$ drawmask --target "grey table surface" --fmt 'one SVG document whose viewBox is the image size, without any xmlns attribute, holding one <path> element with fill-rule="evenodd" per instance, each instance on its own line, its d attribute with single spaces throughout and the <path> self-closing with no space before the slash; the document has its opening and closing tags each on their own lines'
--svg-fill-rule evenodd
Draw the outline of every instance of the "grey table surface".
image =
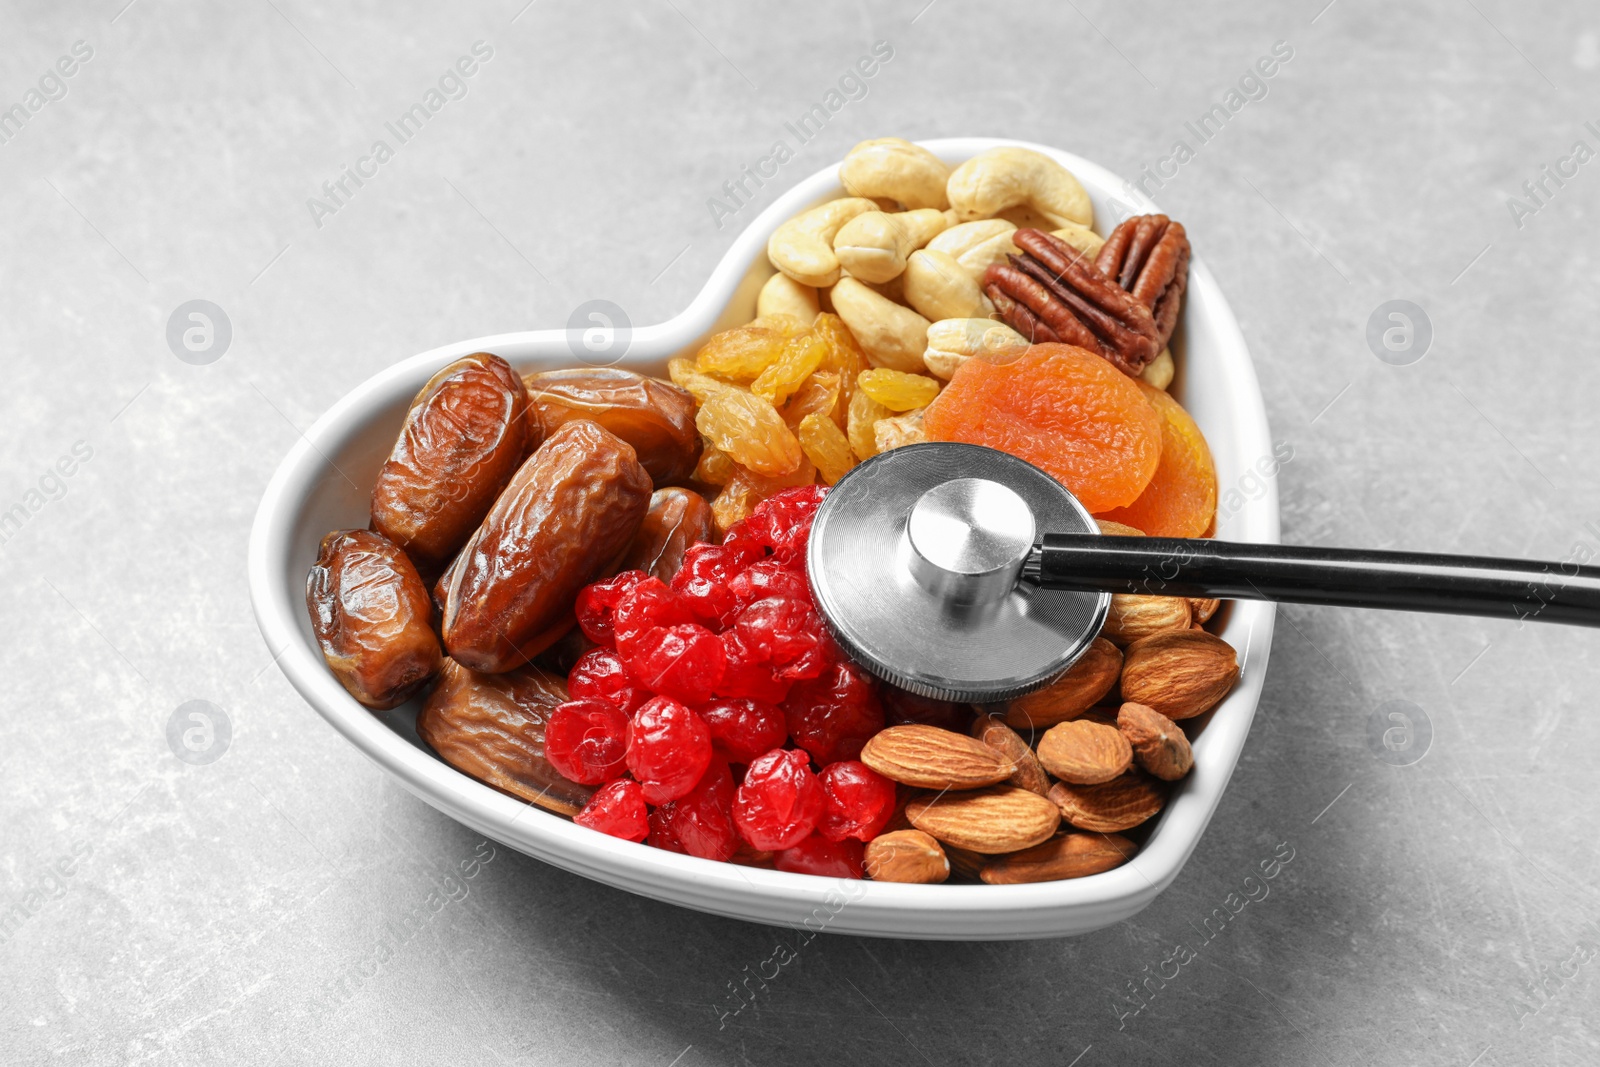
<svg viewBox="0 0 1600 1067">
<path fill-rule="evenodd" d="M 22 107 L 0 137 L 0 512 L 4 726 L 0 757 L 0 1058 L 5 1063 L 880 1063 L 1569 1065 L 1600 1062 L 1594 779 L 1600 663 L 1590 632 L 1528 624 L 1302 608 L 1282 611 L 1260 710 L 1234 779 L 1199 849 L 1171 889 L 1132 921 L 1070 941 L 950 945 L 818 937 L 779 970 L 764 963 L 791 933 L 692 913 L 607 889 L 485 842 L 388 782 L 295 696 L 255 630 L 243 576 L 247 531 L 260 490 L 298 433 L 351 387 L 395 359 L 455 339 L 562 323 L 582 301 L 609 298 L 641 324 L 680 310 L 743 224 L 782 187 L 873 136 L 1010 135 L 1064 146 L 1137 178 L 1187 227 L 1234 304 L 1256 360 L 1276 439 L 1293 452 L 1277 474 L 1285 541 L 1583 559 L 1598 553 L 1594 229 L 1600 186 L 1600 11 L 1538 0 L 1135 3 L 742 5 L 666 0 L 624 6 L 481 0 L 450 4 L 8 2 L 0 6 L 0 108 Z M 195 298 L 219 306 L 232 332 L 194 364 L 175 357 L 168 320 Z M 195 699 L 218 708 L 209 764 L 179 760 L 168 722 Z M 1368 344 L 1369 319 L 1391 299 L 1418 305 L 1410 348 Z M 1407 707 L 1416 763 L 1383 762 L 1369 721 Z M 781 140 L 794 158 L 741 205 L 722 191 Z M 838 110 L 802 145 L 786 125 L 833 91 Z M 434 90 L 438 111 L 403 143 L 386 126 Z M 1291 849 L 1267 897 L 1240 904 L 1244 877 Z M 869 79 L 840 81 L 881 40 L 892 53 Z M 1229 120 L 1204 140 L 1189 127 L 1216 104 Z M 1266 79 L 1247 76 L 1275 47 L 1293 54 Z M 365 183 L 324 190 L 358 165 Z"/>
</svg>

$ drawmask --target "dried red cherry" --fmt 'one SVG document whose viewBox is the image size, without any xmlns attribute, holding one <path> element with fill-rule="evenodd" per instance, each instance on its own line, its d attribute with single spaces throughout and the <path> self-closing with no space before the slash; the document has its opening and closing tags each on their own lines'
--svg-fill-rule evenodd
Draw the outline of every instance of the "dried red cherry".
<svg viewBox="0 0 1600 1067">
<path fill-rule="evenodd" d="M 717 635 L 695 622 L 654 627 L 632 640 L 623 655 L 623 661 L 630 675 L 651 691 L 690 704 L 699 704 L 709 699 L 723 681 L 726 670 L 726 652 Z"/>
<path fill-rule="evenodd" d="M 965 734 L 972 723 L 972 713 L 970 705 L 953 703 L 917 695 L 890 685 L 883 685 L 879 694 L 888 725 L 925 724 Z"/>
<path fill-rule="evenodd" d="M 853 663 L 839 659 L 817 677 L 795 683 L 783 705 L 791 738 L 821 765 L 858 757 L 867 740 L 884 727 L 884 715 L 870 677 Z"/>
<path fill-rule="evenodd" d="M 625 714 L 631 714 L 652 695 L 649 691 L 639 687 L 626 671 L 622 659 L 615 650 L 601 646 L 584 653 L 573 666 L 568 678 L 569 693 L 574 698 L 605 700 Z"/>
<path fill-rule="evenodd" d="M 644 636 L 656 627 L 670 627 L 697 621 L 686 600 L 655 577 L 645 577 L 634 582 L 616 604 L 610 619 L 617 649 L 626 661 L 638 649 L 650 643 Z"/>
<path fill-rule="evenodd" d="M 688 547 L 684 554 L 681 566 L 672 579 L 671 588 L 682 597 L 701 620 L 715 622 L 734 606 L 734 596 L 729 587 L 730 580 L 749 562 L 748 554 L 739 548 L 701 542 Z"/>
<path fill-rule="evenodd" d="M 824 810 L 825 799 L 821 783 L 811 771 L 806 753 L 798 750 L 772 750 L 751 764 L 742 783 L 736 791 L 733 810 L 735 826 L 748 843 L 760 850 L 785 849 L 797 844 L 812 833 Z"/>
<path fill-rule="evenodd" d="M 719 759 L 714 759 L 700 780 L 688 794 L 658 809 L 662 816 L 663 833 L 679 846 L 679 850 L 700 858 L 725 861 L 737 850 L 739 842 L 733 826 L 731 811 L 735 788 L 727 763 Z"/>
<path fill-rule="evenodd" d="M 857 760 L 844 760 L 827 765 L 820 774 L 826 800 L 825 812 L 816 830 L 825 839 L 836 842 L 851 838 L 867 843 L 877 836 L 892 815 L 896 804 L 896 788 L 894 783 Z"/>
<path fill-rule="evenodd" d="M 719 697 L 746 698 L 777 704 L 784 700 L 792 684 L 790 680 L 776 678 L 772 666 L 757 659 L 736 629 L 729 629 L 719 635 L 725 658 L 725 670 L 721 681 L 714 691 Z"/>
<path fill-rule="evenodd" d="M 583 588 L 576 598 L 575 612 L 579 626 L 590 640 L 601 646 L 615 646 L 615 638 L 612 626 L 612 614 L 626 593 L 649 576 L 644 571 L 635 570 L 623 572 L 603 581 L 593 583 Z"/>
<path fill-rule="evenodd" d="M 750 531 L 757 541 L 773 549 L 774 555 L 781 560 L 803 564 L 813 517 L 827 491 L 827 487 L 813 485 L 784 489 L 756 505 L 748 520 Z"/>
<path fill-rule="evenodd" d="M 774 864 L 778 870 L 834 878 L 859 879 L 863 877 L 864 843 L 851 839 L 837 842 L 831 841 L 818 834 L 812 834 L 791 847 L 775 853 Z"/>
<path fill-rule="evenodd" d="M 809 584 L 803 573 L 775 558 L 765 558 L 752 564 L 734 576 L 727 585 L 734 599 L 735 613 L 766 597 L 785 597 L 812 603 L 813 599 Z"/>
<path fill-rule="evenodd" d="M 626 766 L 643 787 L 643 797 L 652 804 L 662 804 L 686 795 L 700 779 L 710 762 L 712 754 L 710 733 L 703 721 L 689 708 L 667 697 L 655 697 L 639 709 L 627 732 Z"/>
<path fill-rule="evenodd" d="M 577 699 L 561 704 L 552 711 L 545 729 L 545 757 L 556 770 L 567 778 L 584 785 L 598 785 L 621 776 L 625 768 L 627 718 L 610 702 L 593 699 Z"/>
<path fill-rule="evenodd" d="M 648 811 L 640 783 L 621 778 L 597 791 L 585 806 L 573 819 L 578 824 L 609 835 L 637 842 L 643 842 L 649 834 Z"/>
<path fill-rule="evenodd" d="M 772 703 L 744 698 L 723 698 L 701 705 L 695 709 L 710 731 L 714 746 L 735 762 L 748 764 L 769 750 L 781 747 L 787 737 L 787 725 L 782 711 Z"/>
</svg>

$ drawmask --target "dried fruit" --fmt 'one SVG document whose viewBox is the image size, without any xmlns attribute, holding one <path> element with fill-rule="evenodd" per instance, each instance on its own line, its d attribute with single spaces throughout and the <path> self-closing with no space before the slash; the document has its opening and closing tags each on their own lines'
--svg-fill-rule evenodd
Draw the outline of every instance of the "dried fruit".
<svg viewBox="0 0 1600 1067">
<path fill-rule="evenodd" d="M 861 372 L 857 380 L 858 388 L 880 404 L 894 412 L 903 412 L 927 406 L 940 392 L 939 381 L 925 375 L 903 372 L 885 368 L 876 368 Z"/>
<path fill-rule="evenodd" d="M 925 442 L 927 438 L 925 423 L 925 409 L 919 408 L 900 415 L 880 419 L 873 425 L 874 444 L 878 454 L 907 445 Z"/>
<path fill-rule="evenodd" d="M 699 706 L 695 709 L 709 729 L 714 747 L 734 762 L 749 764 L 768 751 L 782 746 L 788 736 L 783 712 L 772 703 L 746 698 L 720 698 Z"/>
<path fill-rule="evenodd" d="M 540 435 L 530 435 L 526 412 L 528 400 L 522 381 L 503 359 L 487 353 L 476 353 L 449 364 L 430 379 L 411 403 L 400 434 L 378 474 L 371 500 L 371 528 L 404 549 L 431 576 L 452 558 L 479 525 Z"/>
<path fill-rule="evenodd" d="M 828 353 L 827 345 L 809 332 L 790 337 L 786 340 L 776 360 L 766 366 L 751 385 L 751 392 L 777 406 L 784 405 L 819 366 Z"/>
<path fill-rule="evenodd" d="M 803 450 L 828 485 L 833 485 L 856 464 L 848 438 L 831 417 L 821 413 L 812 413 L 805 416 L 798 425 L 797 436 Z"/>
<path fill-rule="evenodd" d="M 493 675 L 476 673 L 448 659 L 416 722 L 418 733 L 448 764 L 486 784 L 531 803 L 567 816 L 576 814 L 590 798 L 591 790 L 559 773 L 545 756 L 546 729 L 550 713 L 568 697 L 559 677 L 534 668 Z"/>
<path fill-rule="evenodd" d="M 652 816 L 651 844 L 706 859 L 725 862 L 733 857 L 740 843 L 732 821 L 731 811 L 735 785 L 728 766 L 723 760 L 713 759 L 701 779 L 688 794 L 659 808 Z M 656 840 L 658 834 L 665 840 L 659 845 Z"/>
<path fill-rule="evenodd" d="M 917 884 L 935 884 L 944 882 L 950 875 L 951 864 L 939 842 L 929 834 L 915 829 L 906 829 L 880 835 L 868 843 L 865 850 L 865 871 L 870 878 L 877 881 Z"/>
<path fill-rule="evenodd" d="M 945 793 L 912 801 L 907 805 L 906 814 L 912 825 L 946 844 L 987 855 L 1015 852 L 1038 844 L 1053 836 L 1062 814 L 1051 801 L 1014 786 L 1002 785 L 975 791 Z"/>
<path fill-rule="evenodd" d="M 786 319 L 756 320 L 746 325 L 714 334 L 695 356 L 694 365 L 699 372 L 732 382 L 752 382 L 780 356 L 790 331 L 799 324 Z"/>
<path fill-rule="evenodd" d="M 770 401 L 743 390 L 728 386 L 702 402 L 696 417 L 696 426 L 709 442 L 742 466 L 757 474 L 777 477 L 794 472 L 802 460 L 800 445 Z"/>
<path fill-rule="evenodd" d="M 732 459 L 724 452 L 712 446 L 703 443 L 701 458 L 697 465 L 693 476 L 695 481 L 712 486 L 724 486 L 732 479 L 738 468 Z"/>
<path fill-rule="evenodd" d="M 893 414 L 889 409 L 880 404 L 864 391 L 856 391 L 849 402 L 847 412 L 847 438 L 858 460 L 865 460 L 877 454 L 875 439 L 875 425 L 879 420 L 889 417 Z"/>
<path fill-rule="evenodd" d="M 1104 833 L 1115 833 L 1134 828 L 1160 812 L 1167 796 L 1167 789 L 1163 783 L 1138 770 L 1101 784 L 1081 785 L 1059 782 L 1052 786 L 1049 797 L 1066 821 L 1080 829 Z"/>
<path fill-rule="evenodd" d="M 887 728 L 871 737 L 861 752 L 862 761 L 883 776 L 906 785 L 937 790 L 964 790 L 993 785 L 1007 780 L 1013 772 L 1012 763 L 993 748 L 971 737 L 932 726 L 912 724 Z"/>
<path fill-rule="evenodd" d="M 1105 696 L 1116 684 L 1123 665 L 1123 655 L 1110 641 L 1097 637 L 1075 664 L 1064 675 L 1044 688 L 1006 702 L 1004 707 L 1005 723 L 1018 730 L 1027 732 L 1077 718 Z"/>
<path fill-rule="evenodd" d="M 1188 412 L 1165 392 L 1142 382 L 1136 383 L 1161 419 L 1161 455 L 1153 477 L 1132 504 L 1109 511 L 1105 517 L 1137 528 L 1152 536 L 1197 537 L 1206 535 L 1216 512 L 1218 489 L 1213 459 L 1203 434 Z"/>
<path fill-rule="evenodd" d="M 964 734 L 972 724 L 973 717 L 971 705 L 951 702 L 918 695 L 891 685 L 883 684 L 880 688 L 880 696 L 889 726 L 918 723 Z"/>
<path fill-rule="evenodd" d="M 640 570 L 669 582 L 677 572 L 689 547 L 694 544 L 711 541 L 714 535 L 711 508 L 702 497 L 688 489 L 673 487 L 656 490 L 651 496 L 648 510 L 620 566 L 621 571 Z"/>
<path fill-rule="evenodd" d="M 726 671 L 726 656 L 724 648 L 717 635 L 698 623 L 685 622 L 646 628 L 635 641 L 619 647 L 628 674 L 652 692 L 693 704 L 707 701 L 721 687 Z"/>
<path fill-rule="evenodd" d="M 1137 852 L 1137 846 L 1127 839 L 1115 834 L 1068 833 L 1026 850 L 1002 857 L 984 866 L 978 875 L 985 883 L 998 885 L 1030 883 L 1084 877 L 1121 866 Z"/>
<path fill-rule="evenodd" d="M 1176 723 L 1145 705 L 1126 701 L 1120 708 L 1117 719 L 1117 728 L 1130 744 L 1135 760 L 1145 771 L 1162 780 L 1173 781 L 1184 777 L 1193 766 L 1193 753 L 1188 739 Z"/>
<path fill-rule="evenodd" d="M 819 834 L 812 834 L 791 847 L 776 852 L 773 865 L 781 871 L 833 878 L 858 879 L 863 878 L 864 845 L 859 841 L 850 839 L 832 841 Z"/>
<path fill-rule="evenodd" d="M 578 368 L 530 374 L 524 377 L 535 441 L 544 439 L 570 420 L 590 420 L 634 447 L 637 459 L 657 487 L 688 479 L 699 458 L 701 443 L 695 428 L 695 404 L 692 396 L 672 384 L 617 368 Z"/>
<path fill-rule="evenodd" d="M 639 783 L 630 780 L 618 779 L 596 792 L 585 807 L 573 816 L 576 824 L 629 841 L 643 842 L 650 833 L 650 824 L 647 806 Z"/>
<path fill-rule="evenodd" d="M 803 751 L 776 749 L 758 758 L 749 768 L 735 795 L 733 810 L 735 826 L 747 842 L 758 849 L 774 851 L 793 847 L 810 835 L 823 815 L 825 800 L 822 785 L 809 768 L 809 760 Z"/>
<path fill-rule="evenodd" d="M 581 655 L 568 674 L 568 690 L 573 699 L 604 700 L 625 715 L 630 715 L 652 695 L 636 683 L 627 673 L 621 658 L 613 648 L 596 647 Z"/>
<path fill-rule="evenodd" d="M 445 645 L 451 656 L 476 670 L 504 671 L 526 662 L 560 637 L 572 625 L 574 600 L 581 588 L 601 574 L 632 540 L 648 507 L 651 484 L 629 445 L 592 422 L 575 421 L 564 424 L 523 464 L 467 546 L 446 597 L 442 627 Z"/>
<path fill-rule="evenodd" d="M 820 765 L 861 757 L 871 767 L 871 761 L 864 758 L 862 747 L 884 727 L 883 711 L 869 676 L 852 662 L 840 660 L 832 663 L 816 678 L 795 682 L 783 704 L 791 739 Z"/>
<path fill-rule="evenodd" d="M 322 540 L 317 560 L 307 578 L 306 601 L 315 636 L 326 663 L 348 692 L 366 707 L 384 710 L 401 704 L 425 684 L 439 667 L 441 655 L 438 641 L 429 623 L 431 609 L 427 590 L 407 554 L 380 535 L 362 529 L 330 533 Z"/>
<path fill-rule="evenodd" d="M 1108 781 L 1124 773 L 1131 765 L 1132 751 L 1127 739 L 1115 728 L 1081 720 L 1074 720 L 1051 727 L 1038 742 L 1038 758 L 1045 768 L 1054 776 L 1066 782 L 1089 785 Z"/>
<path fill-rule="evenodd" d="M 545 756 L 552 766 L 566 778 L 584 785 L 599 785 L 620 776 L 625 768 L 628 720 L 611 702 L 593 699 L 575 699 L 559 705 L 550 713 L 545 732 Z"/>
<path fill-rule="evenodd" d="M 642 706 L 628 725 L 626 744 L 626 767 L 643 786 L 643 795 L 650 804 L 662 804 L 686 795 L 702 777 L 711 761 L 712 747 L 710 734 L 704 722 L 687 707 L 666 697 L 655 697 Z"/>
<path fill-rule="evenodd" d="M 716 527 L 724 532 L 748 517 L 761 502 L 788 488 L 809 486 L 815 482 L 817 468 L 803 452 L 798 466 L 790 474 L 774 477 L 763 476 L 736 465 L 733 477 L 712 502 L 712 511 Z"/>
<path fill-rule="evenodd" d="M 846 760 L 832 763 L 823 769 L 820 776 L 826 800 L 825 810 L 816 830 L 825 839 L 833 841 L 855 838 L 863 842 L 871 841 L 878 835 L 895 810 L 897 795 L 894 783 L 875 772 L 858 760 Z"/>
<path fill-rule="evenodd" d="M 793 394 L 783 408 L 782 413 L 786 424 L 796 431 L 807 415 L 816 414 L 836 422 L 841 388 L 838 372 L 818 371 L 810 375 Z"/>
<path fill-rule="evenodd" d="M 1038 758 L 1025 740 L 997 717 L 985 714 L 974 721 L 971 735 L 1000 754 L 1013 769 L 1007 781 L 1011 784 L 1043 796 L 1048 792 L 1050 782 Z"/>
<path fill-rule="evenodd" d="M 1043 468 L 1069 489 L 1089 511 L 1099 513 L 1134 502 L 1154 475 L 1160 459 L 1162 418 L 1133 381 L 1091 353 L 1066 345 L 1034 345 L 1023 357 L 1001 366 L 978 358 L 964 364 L 924 414 L 924 427 L 931 440 L 961 441 L 998 448 Z"/>
<path fill-rule="evenodd" d="M 1204 630 L 1190 630 L 1157 634 L 1132 643 L 1126 650 L 1121 682 L 1122 694 L 1125 700 L 1145 705 L 1173 720 L 1190 718 L 1206 712 L 1225 696 L 1237 680 L 1239 672 L 1235 650 L 1226 641 Z"/>
<path fill-rule="evenodd" d="M 841 429 L 845 428 L 846 415 L 855 392 L 858 375 L 869 365 L 863 350 L 842 319 L 831 313 L 818 314 L 811 331 L 827 346 L 827 353 L 817 372 L 838 374 L 840 391 L 838 404 L 834 407 L 834 417 Z"/>
<path fill-rule="evenodd" d="M 1138 594 L 1113 594 L 1109 612 L 1101 634 L 1116 644 L 1124 646 L 1135 640 L 1161 632 L 1188 629 L 1191 621 L 1190 600 L 1180 597 L 1151 596 Z"/>
</svg>

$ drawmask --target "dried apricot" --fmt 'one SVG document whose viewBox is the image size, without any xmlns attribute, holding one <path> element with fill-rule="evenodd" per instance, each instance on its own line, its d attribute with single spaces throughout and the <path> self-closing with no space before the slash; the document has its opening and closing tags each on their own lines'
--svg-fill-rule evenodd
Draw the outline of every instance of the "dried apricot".
<svg viewBox="0 0 1600 1067">
<path fill-rule="evenodd" d="M 924 426 L 930 440 L 960 441 L 994 447 L 1036 464 L 1066 486 L 1090 512 L 1099 513 L 1134 503 L 1154 475 L 1160 459 L 1163 417 L 1136 384 L 1104 359 L 1078 347 L 1058 344 L 1037 344 L 1019 359 L 1001 366 L 975 358 L 964 363 L 925 413 Z"/>
<path fill-rule="evenodd" d="M 848 438 L 832 419 L 823 413 L 813 412 L 802 419 L 797 431 L 798 438 L 806 455 L 816 466 L 824 481 L 830 485 L 834 484 L 856 464 Z"/>
<path fill-rule="evenodd" d="M 1216 511 L 1218 489 L 1214 463 L 1203 434 L 1186 410 L 1165 392 L 1141 381 L 1136 383 L 1161 417 L 1162 450 L 1156 472 L 1141 494 L 1129 505 L 1105 513 L 1106 519 L 1137 528 L 1152 536 L 1195 537 L 1206 535 Z"/>
<path fill-rule="evenodd" d="M 903 412 L 925 407 L 939 394 L 939 383 L 933 379 L 924 375 L 903 372 L 885 368 L 876 368 L 862 372 L 858 377 L 857 386 L 879 403 L 895 412 Z"/>
<path fill-rule="evenodd" d="M 741 465 L 759 474 L 778 477 L 793 472 L 802 460 L 801 447 L 779 413 L 768 400 L 741 389 L 727 387 L 704 400 L 696 417 L 697 428 L 711 443 Z"/>
</svg>

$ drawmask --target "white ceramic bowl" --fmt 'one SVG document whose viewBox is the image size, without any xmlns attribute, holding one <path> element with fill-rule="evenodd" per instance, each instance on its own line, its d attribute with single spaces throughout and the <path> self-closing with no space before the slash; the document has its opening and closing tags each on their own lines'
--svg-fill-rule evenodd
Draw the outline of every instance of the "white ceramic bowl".
<svg viewBox="0 0 1600 1067">
<path fill-rule="evenodd" d="M 368 524 L 369 489 L 395 438 L 410 400 L 437 368 L 472 351 L 493 351 L 525 371 L 579 364 L 565 330 L 548 329 L 467 340 L 410 357 L 369 378 L 333 406 L 291 449 L 267 487 L 252 527 L 248 561 L 250 594 L 265 641 L 291 684 L 346 739 L 421 799 L 476 831 L 538 859 L 613 886 L 690 908 L 752 921 L 872 936 L 951 940 L 1030 939 L 1076 934 L 1111 925 L 1140 911 L 1170 884 L 1199 841 L 1235 766 L 1260 694 L 1275 615 L 1268 604 L 1235 603 L 1221 633 L 1240 653 L 1241 681 L 1196 738 L 1194 770 L 1181 784 L 1135 859 L 1118 869 L 1082 879 L 1015 886 L 902 884 L 840 881 L 700 860 L 595 833 L 485 786 L 444 763 L 419 740 L 414 723 L 420 700 L 377 715 L 353 700 L 325 666 L 312 636 L 304 601 L 305 578 L 325 532 Z M 1180 397 L 1209 438 L 1222 490 L 1251 488 L 1242 506 L 1219 517 L 1218 537 L 1262 543 L 1278 540 L 1276 485 L 1250 471 L 1273 454 L 1264 408 L 1244 339 L 1222 293 L 1200 257 L 1193 259 L 1183 321 L 1173 345 L 1181 360 Z M 772 272 L 764 252 L 771 231 L 800 210 L 842 194 L 834 164 L 800 182 L 748 224 L 686 311 L 666 323 L 636 329 L 620 365 L 660 375 L 668 358 L 693 350 L 710 333 L 751 319 L 758 288 Z M 1028 143 L 1068 167 L 1090 192 L 1101 233 L 1129 214 L 1155 210 L 1155 205 L 1102 167 L 1063 151 Z M 995 145 L 1023 143 L 979 138 L 925 141 L 926 146 L 953 165 Z M 1203 250 L 1205 234 L 1191 235 Z"/>
</svg>

